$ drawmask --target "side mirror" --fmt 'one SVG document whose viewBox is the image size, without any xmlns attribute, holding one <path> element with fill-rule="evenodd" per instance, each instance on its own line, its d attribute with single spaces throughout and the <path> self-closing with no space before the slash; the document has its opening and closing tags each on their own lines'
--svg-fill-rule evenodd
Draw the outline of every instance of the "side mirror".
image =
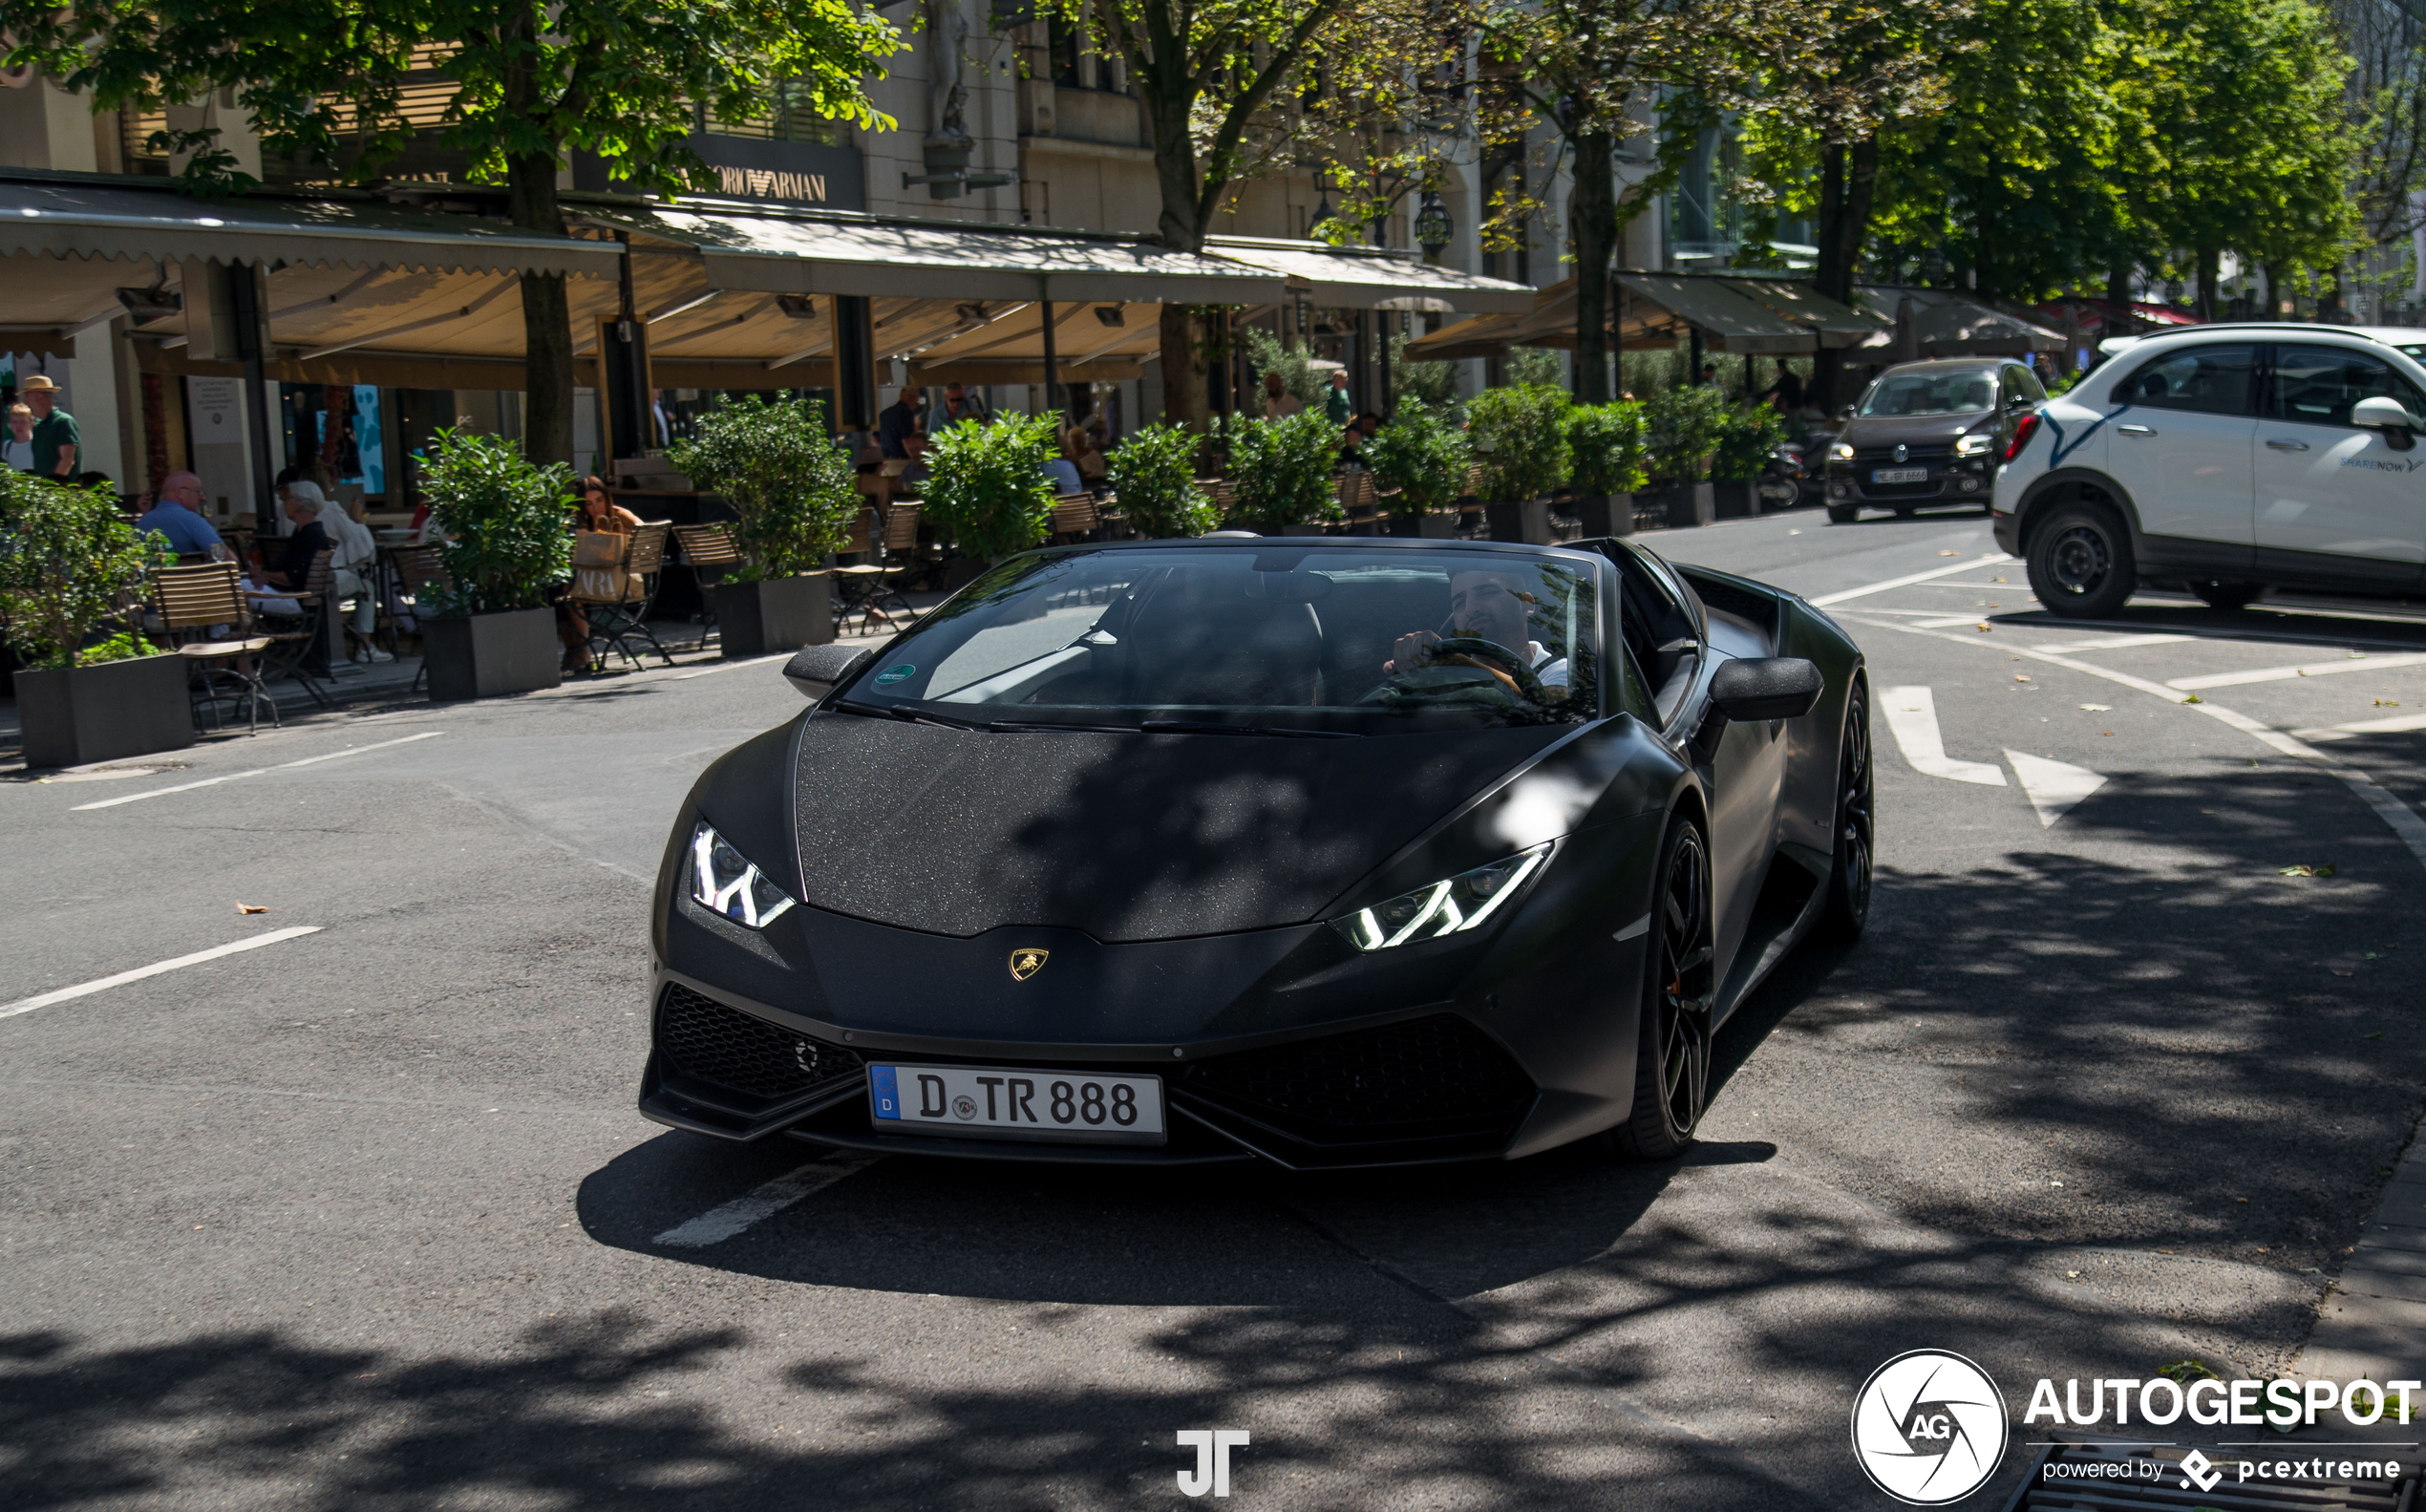
<svg viewBox="0 0 2426 1512">
<path fill-rule="evenodd" d="M 1713 672 L 1711 688 L 1712 704 L 1731 721 L 1746 723 L 1800 717 L 1815 706 L 1824 687 L 1824 678 L 1814 663 L 1802 658 L 1736 658 L 1721 664 Z"/>
<path fill-rule="evenodd" d="M 801 649 L 792 656 L 782 672 L 804 696 L 815 702 L 860 670 L 876 655 L 872 648 L 828 644 Z"/>
<path fill-rule="evenodd" d="M 2383 431 L 2388 445 L 2396 450 L 2408 450 L 2415 446 L 2415 433 L 2421 428 L 2421 420 L 2410 415 L 2398 401 L 2388 396 L 2375 395 L 2358 399 L 2352 411 L 2351 423 L 2357 427 Z"/>
</svg>

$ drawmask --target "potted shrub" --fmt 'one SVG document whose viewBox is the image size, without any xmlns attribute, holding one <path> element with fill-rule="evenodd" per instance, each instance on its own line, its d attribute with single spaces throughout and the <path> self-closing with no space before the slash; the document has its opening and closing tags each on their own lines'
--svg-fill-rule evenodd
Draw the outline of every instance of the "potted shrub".
<svg viewBox="0 0 2426 1512">
<path fill-rule="evenodd" d="M 1228 446 L 1227 475 L 1234 487 L 1230 525 L 1270 535 L 1321 533 L 1322 523 L 1344 519 L 1333 481 L 1340 434 L 1319 409 L 1309 409 L 1274 421 L 1231 415 L 1222 434 Z"/>
<path fill-rule="evenodd" d="M 1646 484 L 1643 406 L 1630 400 L 1594 406 L 1577 406 L 1568 414 L 1567 434 L 1573 457 L 1571 483 L 1576 510 L 1585 538 L 1631 534 L 1634 492 Z"/>
<path fill-rule="evenodd" d="M 1648 468 L 1653 487 L 1649 500 L 1673 528 L 1707 524 L 1715 519 L 1715 496 L 1709 479 L 1712 455 L 1719 442 L 1726 416 L 1727 399 L 1718 390 L 1699 384 L 1662 390 L 1643 404 L 1643 415 Z"/>
<path fill-rule="evenodd" d="M 726 400 L 697 419 L 692 436 L 668 448 L 668 458 L 700 488 L 724 497 L 734 512 L 734 537 L 744 561 L 711 588 L 722 654 L 728 658 L 768 654 L 833 641 L 834 624 L 827 559 L 843 543 L 864 505 L 849 458 L 828 432 L 823 404 L 807 400 L 776 400 L 754 394 Z"/>
<path fill-rule="evenodd" d="M 1007 415 L 986 424 L 957 423 L 931 438 L 926 458 L 930 475 L 922 486 L 923 504 L 942 534 L 953 540 L 965 560 L 946 581 L 957 587 L 973 579 L 986 564 L 1035 545 L 1048 538 L 1056 487 L 1044 467 L 1058 452 L 1056 416 Z"/>
<path fill-rule="evenodd" d="M 138 632 L 136 616 L 150 570 L 166 561 L 164 543 L 120 521 L 114 498 L 9 470 L 0 479 L 0 618 L 24 665 L 13 676 L 28 767 L 70 766 L 186 747 L 195 742 L 185 660 L 176 654 L 157 654 Z"/>
<path fill-rule="evenodd" d="M 438 433 L 425 468 L 423 489 L 445 543 L 441 558 L 450 586 L 426 587 L 416 594 L 429 692 L 433 701 L 497 696 L 556 687 L 561 683 L 561 650 L 547 591 L 570 577 L 573 542 L 566 518 L 574 500 L 572 475 L 562 462 L 541 467 L 523 456 L 519 442 L 458 430 Z"/>
<path fill-rule="evenodd" d="M 1757 403 L 1725 413 L 1712 461 L 1716 518 L 1747 518 L 1759 512 L 1757 481 L 1773 452 L 1787 439 L 1787 430 L 1783 419 L 1766 403 Z"/>
<path fill-rule="evenodd" d="M 1551 543 L 1547 495 L 1568 480 L 1572 458 L 1566 428 L 1571 402 L 1564 390 L 1546 384 L 1522 384 L 1484 392 L 1468 403 L 1468 415 L 1474 448 L 1484 466 L 1482 489 L 1494 540 Z"/>
<path fill-rule="evenodd" d="M 1402 400 L 1390 422 L 1359 449 L 1390 515 L 1392 534 L 1446 537 L 1453 533 L 1456 501 L 1463 488 L 1472 458 L 1467 435 L 1452 423 L 1447 414 L 1415 398 Z"/>
<path fill-rule="evenodd" d="M 1133 531 L 1151 540 L 1202 535 L 1216 526 L 1219 518 L 1211 502 L 1196 485 L 1194 475 L 1200 438 L 1184 429 L 1159 423 L 1141 429 L 1120 443 L 1106 458 L 1107 479 Z"/>
</svg>

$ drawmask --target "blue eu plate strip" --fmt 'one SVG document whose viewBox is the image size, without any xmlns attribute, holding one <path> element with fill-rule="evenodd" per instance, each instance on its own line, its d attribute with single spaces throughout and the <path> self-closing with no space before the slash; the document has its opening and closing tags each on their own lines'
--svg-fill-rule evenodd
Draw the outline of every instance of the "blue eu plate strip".
<svg viewBox="0 0 2426 1512">
<path fill-rule="evenodd" d="M 883 1118 L 899 1119 L 901 1116 L 896 1081 L 895 1068 L 887 1065 L 879 1065 L 871 1068 L 871 1088 L 875 1117 Z"/>
</svg>

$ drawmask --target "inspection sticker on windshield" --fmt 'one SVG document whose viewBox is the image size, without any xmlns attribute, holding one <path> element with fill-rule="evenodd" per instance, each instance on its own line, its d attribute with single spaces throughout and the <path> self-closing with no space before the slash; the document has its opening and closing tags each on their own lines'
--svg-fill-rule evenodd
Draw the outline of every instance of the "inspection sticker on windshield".
<svg viewBox="0 0 2426 1512">
<path fill-rule="evenodd" d="M 1161 1145 L 1166 1138 L 1161 1078 L 1154 1076 L 1010 1068 L 875 1063 L 869 1067 L 870 1113 L 875 1131 L 1063 1142 Z"/>
<path fill-rule="evenodd" d="M 1874 469 L 1870 480 L 1875 484 L 1897 484 L 1927 481 L 1928 470 L 1925 467 Z"/>
<path fill-rule="evenodd" d="M 879 686 L 890 686 L 905 680 L 916 673 L 916 666 L 909 664 L 900 664 L 879 672 L 873 681 Z"/>
</svg>

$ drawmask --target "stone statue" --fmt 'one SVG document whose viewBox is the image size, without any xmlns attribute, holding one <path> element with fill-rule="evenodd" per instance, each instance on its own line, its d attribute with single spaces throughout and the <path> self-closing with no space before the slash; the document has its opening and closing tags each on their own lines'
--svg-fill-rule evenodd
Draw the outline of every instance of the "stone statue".
<svg viewBox="0 0 2426 1512">
<path fill-rule="evenodd" d="M 930 125 L 926 139 L 928 143 L 965 148 L 974 145 L 965 118 L 968 90 L 964 78 L 964 59 L 969 28 L 958 0 L 928 0 Z"/>
</svg>

